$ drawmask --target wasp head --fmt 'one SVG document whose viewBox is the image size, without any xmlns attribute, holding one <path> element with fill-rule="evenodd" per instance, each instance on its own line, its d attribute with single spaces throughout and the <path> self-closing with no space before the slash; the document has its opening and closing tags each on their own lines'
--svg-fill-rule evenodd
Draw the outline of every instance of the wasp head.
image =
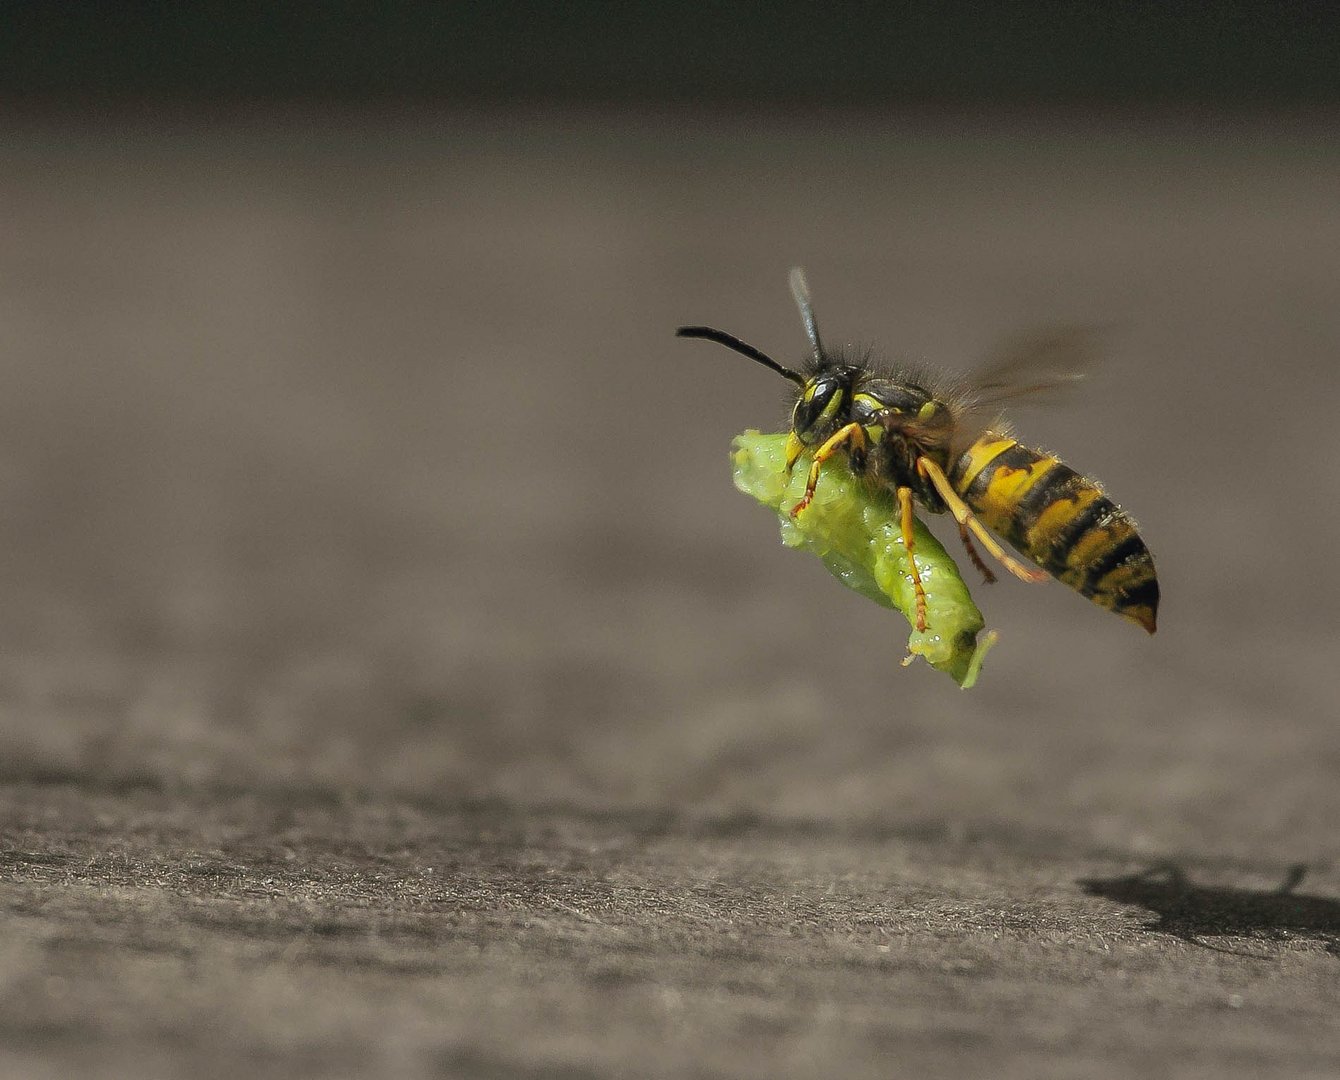
<svg viewBox="0 0 1340 1080">
<path fill-rule="evenodd" d="M 793 268 L 790 275 L 790 285 L 812 347 L 812 354 L 804 373 L 785 367 L 757 348 L 724 331 L 704 326 L 680 327 L 677 336 L 700 338 L 716 342 L 774 371 L 795 384 L 800 391 L 792 413 L 792 429 L 796 438 L 806 445 L 815 445 L 825 440 L 850 420 L 852 409 L 852 388 L 861 368 L 834 363 L 822 346 L 804 273 L 798 268 Z"/>
</svg>

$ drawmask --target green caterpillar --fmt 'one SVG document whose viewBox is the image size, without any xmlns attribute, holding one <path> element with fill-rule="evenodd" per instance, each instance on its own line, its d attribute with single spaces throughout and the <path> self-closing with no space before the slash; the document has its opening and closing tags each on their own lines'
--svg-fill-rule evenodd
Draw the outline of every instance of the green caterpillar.
<svg viewBox="0 0 1340 1080">
<path fill-rule="evenodd" d="M 732 459 L 735 487 L 779 514 L 783 544 L 810 549 L 843 584 L 881 605 L 899 610 L 915 628 L 915 596 L 892 494 L 866 486 L 839 458 L 825 464 L 812 503 L 794 519 L 789 511 L 802 497 L 811 456 L 807 450 L 789 476 L 786 467 L 787 434 L 765 434 L 750 430 L 734 438 Z M 997 639 L 993 631 L 977 639 L 985 624 L 953 560 L 920 520 L 915 520 L 914 554 L 927 598 L 927 630 L 910 632 L 906 664 L 918 655 L 968 689 L 976 682 L 985 653 Z"/>
</svg>

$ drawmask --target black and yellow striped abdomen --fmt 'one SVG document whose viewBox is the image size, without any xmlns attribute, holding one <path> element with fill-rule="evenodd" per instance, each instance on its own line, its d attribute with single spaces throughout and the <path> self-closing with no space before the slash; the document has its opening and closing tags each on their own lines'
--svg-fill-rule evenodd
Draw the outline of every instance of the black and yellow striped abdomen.
<svg viewBox="0 0 1340 1080">
<path fill-rule="evenodd" d="M 1155 630 L 1159 592 L 1154 562 L 1132 519 L 1104 494 L 1097 484 L 1050 455 L 1024 446 L 1008 437 L 989 433 L 978 440 L 953 466 L 949 477 L 956 491 L 985 525 L 1041 568 L 1101 606 L 1133 620 L 1152 634 Z"/>
</svg>

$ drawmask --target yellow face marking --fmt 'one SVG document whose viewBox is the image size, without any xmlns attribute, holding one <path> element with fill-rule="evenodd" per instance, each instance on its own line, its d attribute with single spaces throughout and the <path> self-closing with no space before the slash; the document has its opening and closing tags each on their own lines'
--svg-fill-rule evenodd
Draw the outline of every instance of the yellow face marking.
<svg viewBox="0 0 1340 1080">
<path fill-rule="evenodd" d="M 938 403 L 932 400 L 922 405 L 918 412 L 918 418 L 922 420 L 928 420 L 938 411 Z"/>
<path fill-rule="evenodd" d="M 831 420 L 840 408 L 845 397 L 845 392 L 839 388 L 832 396 L 821 412 L 819 419 L 824 420 Z"/>
</svg>

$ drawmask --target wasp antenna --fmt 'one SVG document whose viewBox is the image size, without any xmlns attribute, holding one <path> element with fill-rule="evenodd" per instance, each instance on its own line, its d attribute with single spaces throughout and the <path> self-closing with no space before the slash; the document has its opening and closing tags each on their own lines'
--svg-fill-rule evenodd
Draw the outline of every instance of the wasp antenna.
<svg viewBox="0 0 1340 1080">
<path fill-rule="evenodd" d="M 797 266 L 791 269 L 789 275 L 790 288 L 798 307 L 813 349 L 815 362 L 821 361 L 824 354 L 813 309 L 811 295 L 806 277 L 802 268 Z"/>
<path fill-rule="evenodd" d="M 804 387 L 806 381 L 804 376 L 797 372 L 781 365 L 759 349 L 746 343 L 732 335 L 718 329 L 702 326 L 688 326 L 677 329 L 676 336 L 709 340 L 727 347 L 769 368 L 798 385 Z"/>
</svg>

